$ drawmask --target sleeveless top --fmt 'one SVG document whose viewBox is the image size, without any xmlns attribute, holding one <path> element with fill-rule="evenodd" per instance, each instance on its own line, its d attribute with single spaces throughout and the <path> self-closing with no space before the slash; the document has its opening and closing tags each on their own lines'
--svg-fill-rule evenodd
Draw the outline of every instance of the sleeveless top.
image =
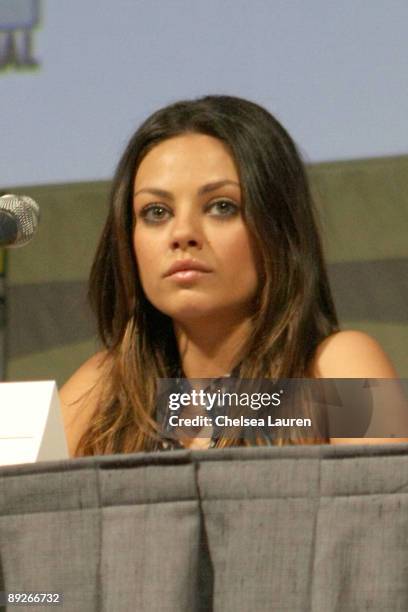
<svg viewBox="0 0 408 612">
<path fill-rule="evenodd" d="M 166 436 L 163 432 L 161 441 L 157 441 L 155 450 L 162 451 L 180 449 L 189 449 L 189 447 L 185 447 L 178 439 L 171 436 Z M 180 367 L 177 372 L 176 381 L 177 388 L 178 387 L 180 391 L 182 382 L 186 380 Z M 208 447 L 203 448 L 215 448 L 217 441 L 215 430 L 213 427 L 212 435 Z M 170 413 L 167 404 L 164 408 L 164 415 L 159 419 L 163 422 Z M 236 375 L 238 368 L 237 366 L 230 374 L 225 375 L 225 377 Z M 218 377 L 213 384 L 220 380 Z M 211 385 L 211 384 L 205 389 L 207 390 Z"/>
<path fill-rule="evenodd" d="M 191 449 L 185 446 L 176 438 L 162 434 L 162 440 L 158 441 L 154 450 L 158 450 L 162 451 L 180 449 Z M 205 388 L 205 391 L 218 384 L 224 378 L 228 378 L 232 377 L 237 378 L 239 377 L 239 372 L 240 364 L 238 364 L 230 373 L 215 379 Z M 215 427 L 213 427 L 212 434 L 208 447 L 203 447 L 203 449 L 210 449 L 216 447 L 219 436 Z M 176 383 L 181 390 L 181 382 L 186 380 L 180 367 L 177 372 Z M 263 434 L 266 445 L 272 445 L 272 442 L 265 431 Z M 162 417 L 161 419 L 163 422 L 168 415 L 168 406 L 164 406 L 164 418 Z"/>
<path fill-rule="evenodd" d="M 313 422 L 316 427 L 315 434 L 318 438 L 343 437 L 364 437 L 371 421 L 373 406 L 372 398 L 364 392 L 367 385 L 363 384 L 362 389 L 352 386 L 351 391 L 343 384 L 340 397 L 336 385 L 329 379 L 319 379 L 319 384 L 316 388 L 318 393 L 313 398 L 317 406 L 324 407 L 320 412 L 313 415 Z M 162 439 L 156 442 L 155 450 L 161 450 L 188 449 L 168 429 L 168 436 L 165 431 L 162 435 Z M 273 446 L 277 436 L 272 434 L 272 428 L 258 427 L 256 431 L 257 437 L 261 436 L 266 446 Z M 231 373 L 213 380 L 205 389 L 205 392 L 222 384 L 223 379 L 232 377 L 239 378 L 239 365 L 233 369 Z M 211 439 L 207 448 L 214 448 L 222 434 L 219 427 L 213 425 Z M 187 379 L 182 377 L 182 371 L 179 369 L 176 381 L 180 391 L 186 391 L 181 385 L 186 383 Z M 169 413 L 168 401 L 163 404 L 164 410 L 163 418 L 158 420 L 164 422 Z M 215 414 L 221 407 L 215 403 L 213 407 Z M 288 386 L 282 385 L 290 394 L 290 382 Z M 351 434 L 348 428 L 351 422 L 353 429 Z M 280 380 L 279 387 L 285 381 Z"/>
</svg>

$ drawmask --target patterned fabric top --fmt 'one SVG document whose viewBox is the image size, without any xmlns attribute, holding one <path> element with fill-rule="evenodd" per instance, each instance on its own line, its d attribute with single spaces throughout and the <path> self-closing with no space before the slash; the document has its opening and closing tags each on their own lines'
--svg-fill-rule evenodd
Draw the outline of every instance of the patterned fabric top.
<svg viewBox="0 0 408 612">
<path fill-rule="evenodd" d="M 187 448 L 177 439 L 173 436 L 164 437 L 162 441 L 158 442 L 157 445 L 156 450 L 166 450 L 183 449 Z M 235 377 L 239 377 L 239 364 L 231 372 L 221 377 L 214 379 L 205 390 L 207 391 L 215 385 L 218 385 L 223 378 Z M 186 379 L 181 368 L 177 370 L 176 383 L 182 391 L 182 385 L 186 383 Z M 218 438 L 216 430 L 214 429 L 208 446 L 202 448 L 213 448 L 216 446 Z M 160 407 L 164 411 L 159 419 L 164 423 L 168 415 L 168 405 Z"/>
<path fill-rule="evenodd" d="M 163 440 L 159 445 L 157 450 L 166 450 L 183 449 L 188 448 L 183 445 L 177 440 Z M 214 448 L 216 445 L 217 440 L 213 438 L 212 438 L 207 448 Z"/>
</svg>

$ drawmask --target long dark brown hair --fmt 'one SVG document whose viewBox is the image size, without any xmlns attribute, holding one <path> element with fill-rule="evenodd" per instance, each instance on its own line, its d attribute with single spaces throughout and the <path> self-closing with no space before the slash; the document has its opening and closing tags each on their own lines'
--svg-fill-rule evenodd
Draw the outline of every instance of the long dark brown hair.
<svg viewBox="0 0 408 612">
<path fill-rule="evenodd" d="M 77 455 L 132 452 L 155 449 L 158 439 L 155 409 L 157 379 L 174 376 L 180 361 L 171 319 L 156 309 L 148 300 L 141 286 L 132 244 L 133 216 L 132 196 L 135 173 L 144 156 L 155 146 L 167 139 L 187 133 L 209 134 L 225 143 L 237 165 L 243 197 L 245 221 L 260 254 L 263 277 L 252 322 L 252 331 L 241 354 L 239 373 L 240 378 L 302 378 L 310 375 L 310 364 L 318 344 L 339 328 L 327 276 L 309 187 L 304 167 L 294 142 L 278 121 L 258 104 L 233 96 L 209 95 L 198 99 L 179 101 L 157 111 L 143 123 L 132 137 L 119 163 L 113 180 L 109 211 L 91 271 L 89 297 L 97 318 L 100 338 L 107 352 L 100 382 L 99 405 L 78 445 Z M 235 440 L 220 438 L 216 446 L 231 446 Z M 284 443 L 297 443 L 301 440 L 287 438 Z"/>
</svg>

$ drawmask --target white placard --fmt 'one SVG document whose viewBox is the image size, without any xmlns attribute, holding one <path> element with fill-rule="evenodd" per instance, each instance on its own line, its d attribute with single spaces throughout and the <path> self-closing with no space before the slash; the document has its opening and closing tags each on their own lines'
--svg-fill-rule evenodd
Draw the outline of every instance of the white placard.
<svg viewBox="0 0 408 612">
<path fill-rule="evenodd" d="M 49 461 L 69 458 L 62 418 L 60 404 L 55 381 L 38 381 L 32 382 L 0 383 L 0 465 L 9 465 L 41 461 Z"/>
</svg>

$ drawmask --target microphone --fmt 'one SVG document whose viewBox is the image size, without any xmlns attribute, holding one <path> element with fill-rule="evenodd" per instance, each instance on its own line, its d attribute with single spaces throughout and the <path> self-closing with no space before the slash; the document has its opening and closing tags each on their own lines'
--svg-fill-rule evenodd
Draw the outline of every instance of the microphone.
<svg viewBox="0 0 408 612">
<path fill-rule="evenodd" d="M 28 243 L 33 237 L 37 231 L 40 217 L 38 204 L 31 198 L 27 196 L 20 196 L 11 194 L 7 194 L 0 197 L 0 247 L 7 247 L 14 248 L 22 246 Z"/>
</svg>

